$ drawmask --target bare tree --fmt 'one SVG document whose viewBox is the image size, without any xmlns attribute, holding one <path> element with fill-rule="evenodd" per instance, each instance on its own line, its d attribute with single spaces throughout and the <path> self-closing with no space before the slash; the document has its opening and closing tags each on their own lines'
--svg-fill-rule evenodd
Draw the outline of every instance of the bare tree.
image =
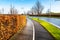
<svg viewBox="0 0 60 40">
<path fill-rule="evenodd" d="M 13 8 L 15 7 L 11 5 L 10 12 L 12 14 L 17 14 L 18 13 L 17 9 Z"/>
<path fill-rule="evenodd" d="M 4 8 L 2 8 L 2 12 L 4 15 Z"/>
<path fill-rule="evenodd" d="M 31 10 L 32 15 L 34 15 L 35 14 L 36 16 L 36 11 L 35 7 L 32 7 Z"/>
<path fill-rule="evenodd" d="M 11 4 L 10 13 L 11 14 L 13 14 L 13 8 Z"/>
<path fill-rule="evenodd" d="M 33 16 L 34 13 L 34 8 L 32 6 L 31 12 Z"/>
<path fill-rule="evenodd" d="M 35 6 L 34 7 L 38 15 L 40 15 L 41 14 L 44 7 L 43 7 L 39 1 L 37 1 Z"/>
<path fill-rule="evenodd" d="M 50 14 L 48 13 L 50 13 L 50 9 L 48 9 L 46 13 Z"/>
<path fill-rule="evenodd" d="M 0 9 L 0 13 L 1 15 L 1 11 Z"/>
</svg>

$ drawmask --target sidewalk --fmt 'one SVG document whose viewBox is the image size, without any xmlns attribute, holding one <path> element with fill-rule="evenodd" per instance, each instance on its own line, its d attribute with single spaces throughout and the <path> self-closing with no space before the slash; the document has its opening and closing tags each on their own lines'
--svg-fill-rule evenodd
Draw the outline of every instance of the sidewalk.
<svg viewBox="0 0 60 40">
<path fill-rule="evenodd" d="M 24 28 L 22 32 L 17 33 L 15 36 L 10 39 L 11 40 L 33 40 L 33 25 L 30 19 L 27 19 L 27 23 L 25 28 Z"/>
</svg>

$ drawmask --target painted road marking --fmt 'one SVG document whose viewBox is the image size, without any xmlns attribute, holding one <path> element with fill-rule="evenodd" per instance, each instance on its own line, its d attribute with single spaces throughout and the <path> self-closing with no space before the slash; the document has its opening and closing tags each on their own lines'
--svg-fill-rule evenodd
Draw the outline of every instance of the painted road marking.
<svg viewBox="0 0 60 40">
<path fill-rule="evenodd" d="M 33 26 L 33 40 L 35 40 L 35 30 L 33 22 L 31 20 L 31 22 Z"/>
</svg>

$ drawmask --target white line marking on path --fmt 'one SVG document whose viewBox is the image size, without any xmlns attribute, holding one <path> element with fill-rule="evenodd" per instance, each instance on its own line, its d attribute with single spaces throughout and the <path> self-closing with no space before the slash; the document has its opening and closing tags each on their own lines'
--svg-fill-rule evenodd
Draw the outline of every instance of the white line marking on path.
<svg viewBox="0 0 60 40">
<path fill-rule="evenodd" d="M 35 32 L 34 23 L 33 26 L 33 40 L 35 40 Z"/>
<path fill-rule="evenodd" d="M 33 22 L 31 20 L 31 22 L 33 26 L 33 40 L 35 40 L 35 30 Z"/>
</svg>

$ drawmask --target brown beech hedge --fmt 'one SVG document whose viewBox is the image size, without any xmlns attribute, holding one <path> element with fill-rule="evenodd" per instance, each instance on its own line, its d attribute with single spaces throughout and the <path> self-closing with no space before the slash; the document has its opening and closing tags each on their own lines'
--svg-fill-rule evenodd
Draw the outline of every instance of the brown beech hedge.
<svg viewBox="0 0 60 40">
<path fill-rule="evenodd" d="M 25 27 L 26 23 L 26 16 L 22 15 L 9 14 L 1 14 L 0 17 L 0 40 L 9 40 L 10 36 L 11 38 L 16 32 L 17 34 L 17 31 L 21 30 Z"/>
</svg>

